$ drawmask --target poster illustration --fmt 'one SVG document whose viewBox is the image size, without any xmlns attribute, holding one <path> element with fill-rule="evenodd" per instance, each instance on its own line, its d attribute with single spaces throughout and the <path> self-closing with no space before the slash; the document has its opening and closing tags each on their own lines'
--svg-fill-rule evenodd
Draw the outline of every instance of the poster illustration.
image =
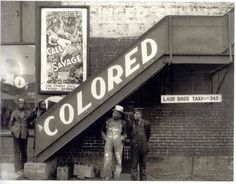
<svg viewBox="0 0 236 184">
<path fill-rule="evenodd" d="M 86 80 L 87 74 L 87 51 L 88 16 L 88 12 L 87 8 L 82 7 L 76 8 L 41 8 L 41 61 L 40 84 L 40 91 L 43 92 L 56 92 L 54 93 L 69 92 L 74 89 L 84 81 Z"/>
</svg>

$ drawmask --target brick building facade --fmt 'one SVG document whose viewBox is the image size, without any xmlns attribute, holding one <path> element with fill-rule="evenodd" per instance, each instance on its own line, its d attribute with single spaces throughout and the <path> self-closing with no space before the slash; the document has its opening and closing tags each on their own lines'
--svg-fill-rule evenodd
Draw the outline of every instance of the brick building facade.
<svg viewBox="0 0 236 184">
<path fill-rule="evenodd" d="M 217 66 L 207 65 L 171 65 L 155 76 L 132 95 L 122 102 L 127 109 L 135 103 L 141 104 L 145 108 L 144 117 L 151 121 L 152 133 L 149 144 L 148 167 L 151 176 L 155 177 L 161 180 L 165 179 L 180 180 L 198 179 L 207 180 L 213 178 L 217 180 L 230 180 L 233 167 L 233 92 L 231 86 L 233 82 L 229 85 L 225 82 L 220 91 L 223 96 L 223 102 L 218 104 L 211 103 L 203 104 L 160 104 L 160 95 L 164 90 L 168 91 L 167 94 L 209 94 L 210 88 L 210 81 L 209 72 L 213 70 Z M 59 151 L 60 158 L 63 163 L 72 161 L 76 163 L 92 164 L 96 163 L 97 167 L 102 167 L 103 153 L 104 144 L 100 134 L 101 127 L 105 120 L 112 113 L 108 112 L 86 131 L 80 135 Z M 125 147 L 124 160 L 124 171 L 127 171 L 129 167 L 129 147 Z M 233 81 L 233 69 L 231 66 L 228 72 L 226 81 Z M 172 71 L 170 75 L 168 69 Z"/>
<path fill-rule="evenodd" d="M 160 72 L 120 103 L 125 107 L 127 114 L 129 114 L 133 106 L 144 106 L 144 117 L 150 120 L 152 128 L 152 135 L 149 143 L 148 166 L 148 173 L 156 180 L 233 180 L 233 112 L 234 102 L 233 83 L 234 69 L 232 64 L 215 72 L 222 65 L 203 64 L 199 65 L 195 64 L 191 65 L 181 64 L 170 64 Z M 132 3 L 128 2 L 103 4 L 98 2 L 82 2 L 62 2 L 61 5 L 86 5 L 90 6 L 90 28 L 89 51 L 90 55 L 89 70 L 90 75 L 98 72 L 101 68 L 127 48 L 136 38 L 144 33 L 162 18 L 167 15 L 223 15 L 235 6 L 231 3 L 202 3 L 198 2 L 190 3 L 174 3 L 140 2 Z M 104 143 L 101 138 L 100 132 L 102 125 L 111 114 L 109 111 L 83 132 L 56 153 L 59 158 L 59 164 L 69 164 L 73 163 L 96 164 L 98 168 L 102 167 Z M 160 99 L 160 95 L 171 94 L 206 94 L 215 93 L 217 92 L 223 96 L 223 103 L 183 104 L 161 104 Z M 129 168 L 129 147 L 126 145 L 124 156 L 124 172 L 128 172 Z M 10 136 L 6 136 L 1 139 L 3 147 L 8 144 L 3 140 Z M 36 94 L 36 100 L 40 98 L 46 98 L 47 96 Z M 5 156 L 12 160 L 11 154 L 6 153 Z M 31 6 L 33 4 L 25 2 L 25 6 Z M 5 31 L 3 38 L 7 38 L 6 33 Z M 32 6 L 42 5 L 37 3 Z M 35 25 L 31 25 L 33 31 Z M 29 152 L 33 153 L 31 147 Z M 5 43 L 7 40 L 2 39 Z M 41 3 L 44 5 L 48 3 Z"/>
</svg>

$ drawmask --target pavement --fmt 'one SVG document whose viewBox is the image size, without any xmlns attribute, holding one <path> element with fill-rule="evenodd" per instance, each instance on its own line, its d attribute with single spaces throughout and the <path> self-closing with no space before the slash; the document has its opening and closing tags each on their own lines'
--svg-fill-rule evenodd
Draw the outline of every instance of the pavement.
<svg viewBox="0 0 236 184">
<path fill-rule="evenodd" d="M 0 179 L 3 180 L 16 180 L 22 176 L 22 174 L 20 175 L 21 174 L 16 174 L 14 168 L 14 164 L 12 163 L 0 163 Z"/>
<path fill-rule="evenodd" d="M 14 164 L 12 163 L 0 163 L 0 180 L 26 180 L 28 179 L 24 178 L 23 173 L 20 175 L 21 174 L 16 174 L 14 168 Z M 126 173 L 122 173 L 120 177 L 120 181 L 130 181 L 130 174 Z M 82 180 L 101 180 L 101 178 L 92 178 L 94 179 L 89 178 L 85 178 Z M 147 176 L 147 180 L 149 181 L 153 181 L 155 179 L 150 176 Z M 71 178 L 71 180 L 79 180 L 81 179 L 75 178 Z"/>
<path fill-rule="evenodd" d="M 130 178 L 130 174 L 126 173 L 122 173 L 120 177 L 120 181 L 130 181 L 131 179 Z M 154 178 L 149 175 L 147 175 L 147 181 L 155 181 L 155 178 Z"/>
<path fill-rule="evenodd" d="M 206 175 L 205 177 L 201 176 L 186 177 L 186 178 L 176 176 L 164 175 L 158 175 L 153 177 L 149 175 L 147 175 L 147 181 L 190 181 L 217 181 L 215 178 L 217 177 L 213 175 Z M 23 173 L 21 174 L 16 174 L 14 168 L 14 164 L 12 163 L 0 163 L 0 180 L 27 180 L 29 179 L 25 178 Z M 70 180 L 81 180 L 89 181 L 91 180 L 96 181 L 100 181 L 103 179 L 99 178 L 83 178 L 85 179 L 78 178 L 74 176 L 73 178 L 70 178 Z M 120 177 L 120 181 L 130 181 L 130 174 L 126 173 L 122 173 Z M 220 177 L 219 181 L 232 181 L 232 178 L 230 174 L 230 177 L 223 179 L 222 180 L 223 176 Z"/>
<path fill-rule="evenodd" d="M 91 181 L 102 181 L 102 179 L 100 178 L 82 178 L 84 179 L 80 178 L 72 177 L 74 178 L 69 179 L 72 180 L 76 180 Z M 121 173 L 119 181 L 131 181 L 130 176 L 130 174 L 126 173 Z M 149 176 L 147 176 L 147 181 L 155 181 L 155 179 L 153 177 Z"/>
</svg>

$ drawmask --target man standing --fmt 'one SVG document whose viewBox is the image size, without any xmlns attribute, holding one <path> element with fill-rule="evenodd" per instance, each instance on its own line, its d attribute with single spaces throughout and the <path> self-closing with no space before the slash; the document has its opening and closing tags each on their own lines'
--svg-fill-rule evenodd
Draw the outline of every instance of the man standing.
<svg viewBox="0 0 236 184">
<path fill-rule="evenodd" d="M 119 180 L 122 168 L 122 162 L 123 142 L 126 137 L 126 122 L 121 119 L 124 112 L 123 107 L 119 105 L 116 105 L 114 109 L 113 108 L 112 118 L 106 121 L 106 123 L 102 131 L 102 136 L 105 141 L 104 156 L 104 179 L 109 181 L 112 177 L 112 162 L 113 154 L 116 156 L 115 157 L 115 165 L 114 178 L 115 180 Z M 113 152 L 113 148 L 114 150 L 114 154 Z"/>
<path fill-rule="evenodd" d="M 32 112 L 29 119 L 30 123 L 30 125 L 29 123 L 30 127 L 34 127 L 35 125 L 35 123 L 38 117 L 39 117 L 46 112 L 46 103 L 42 100 L 41 99 L 38 103 L 38 105 Z"/>
<path fill-rule="evenodd" d="M 24 99 L 19 99 L 18 102 L 18 109 L 12 112 L 10 120 L 9 125 L 10 130 L 13 136 L 14 142 L 14 162 L 15 170 L 17 174 L 21 174 L 22 173 L 24 168 L 24 164 L 27 160 L 27 139 L 29 134 L 28 131 L 28 120 L 30 116 L 30 112 L 25 109 L 25 106 L 26 104 Z"/>
<path fill-rule="evenodd" d="M 43 114 L 46 112 L 46 104 L 44 100 L 40 100 L 38 103 L 38 106 L 34 109 L 30 115 L 29 120 L 28 118 L 29 123 L 29 127 L 32 128 L 36 129 L 35 128 L 35 123 L 37 119 L 38 118 Z M 35 138 L 34 140 L 33 149 L 35 149 Z"/>
<path fill-rule="evenodd" d="M 130 121 L 127 128 L 128 130 L 128 134 L 130 135 L 131 143 L 131 180 L 138 180 L 138 163 L 139 165 L 139 179 L 145 181 L 146 179 L 146 158 L 148 150 L 148 142 L 150 138 L 151 134 L 151 130 L 149 121 L 143 119 L 142 116 L 143 112 L 143 108 L 135 108 L 134 111 L 134 119 Z"/>
</svg>

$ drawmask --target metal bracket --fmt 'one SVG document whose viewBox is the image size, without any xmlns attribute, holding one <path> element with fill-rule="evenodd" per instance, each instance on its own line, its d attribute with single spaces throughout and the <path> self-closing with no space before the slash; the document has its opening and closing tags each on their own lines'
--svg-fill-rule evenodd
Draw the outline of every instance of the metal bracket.
<svg viewBox="0 0 236 184">
<path fill-rule="evenodd" d="M 174 63 L 171 62 L 173 61 L 166 60 L 162 62 L 164 63 L 162 64 L 165 64 L 169 66 Z"/>
<path fill-rule="evenodd" d="M 218 94 L 222 86 L 227 74 L 229 70 L 229 66 L 231 65 L 224 65 L 222 66 L 221 66 L 217 68 L 211 72 L 210 73 L 210 90 L 211 94 Z M 216 92 L 217 93 L 214 93 L 213 84 L 213 78 L 215 74 L 217 74 L 218 80 L 218 86 Z M 225 70 L 223 77 L 222 77 L 220 81 L 220 78 L 219 73 L 223 70 Z"/>
<path fill-rule="evenodd" d="M 232 30 L 231 23 L 231 13 L 229 13 L 228 16 L 228 37 L 229 35 L 228 39 L 229 45 L 229 50 L 230 62 L 233 62 L 232 49 L 231 40 L 232 42 L 231 31 Z"/>
<path fill-rule="evenodd" d="M 168 35 L 169 40 L 168 38 L 169 44 L 169 51 L 170 61 L 171 63 L 173 59 L 172 54 L 172 46 L 173 48 L 172 41 L 172 18 L 173 17 L 169 16 L 168 27 L 168 33 L 169 37 Z"/>
</svg>

